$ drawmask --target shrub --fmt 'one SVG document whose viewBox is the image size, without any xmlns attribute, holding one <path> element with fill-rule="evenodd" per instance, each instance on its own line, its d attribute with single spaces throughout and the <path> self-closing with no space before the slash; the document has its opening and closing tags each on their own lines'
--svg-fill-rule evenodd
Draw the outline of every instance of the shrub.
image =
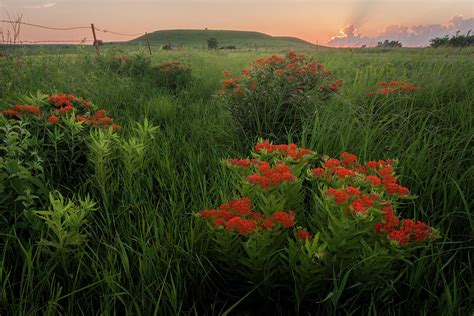
<svg viewBox="0 0 474 316">
<path fill-rule="evenodd" d="M 328 70 L 323 70 L 324 66 L 303 55 L 290 52 L 284 57 L 273 55 L 266 59 L 259 59 L 247 69 L 242 69 L 243 75 L 239 78 L 233 77 L 229 72 L 225 72 L 226 79 L 222 81 L 224 86 L 218 93 L 223 102 L 229 109 L 241 138 L 245 143 L 253 142 L 258 135 L 280 141 L 286 141 L 287 133 L 292 131 L 297 137 L 305 121 L 312 117 L 318 107 L 322 105 L 332 93 L 337 92 L 342 81 L 338 80 L 334 81 L 331 77 L 332 72 Z"/>
<path fill-rule="evenodd" d="M 157 86 L 172 90 L 175 90 L 186 87 L 192 80 L 192 71 L 190 66 L 181 63 L 176 61 L 169 61 L 154 65 L 153 65 L 151 69 L 151 74 L 153 79 Z"/>
<path fill-rule="evenodd" d="M 151 62 L 149 58 L 142 54 L 129 55 L 127 54 L 122 54 L 118 55 L 111 55 L 99 56 L 97 60 L 98 64 L 106 70 L 111 71 L 120 75 L 135 76 L 143 76 L 149 73 Z"/>
<path fill-rule="evenodd" d="M 450 37 L 447 35 L 444 37 L 438 37 L 430 40 L 430 46 L 434 48 L 443 47 L 460 47 L 460 48 L 474 45 L 474 35 L 471 35 L 471 31 L 470 31 L 465 35 L 459 34 L 459 32 L 458 32 Z"/>
<path fill-rule="evenodd" d="M 0 112 L 5 119 L 27 123 L 28 129 L 35 141 L 35 147 L 36 151 L 43 161 L 43 168 L 49 182 L 54 184 L 54 188 L 75 190 L 82 179 L 86 177 L 87 143 L 90 128 L 99 128 L 115 130 L 121 128 L 113 123 L 113 119 L 106 115 L 106 110 L 99 110 L 97 106 L 86 100 L 70 95 L 41 95 L 36 98 L 29 98 L 35 105 L 14 105 Z"/>
<path fill-rule="evenodd" d="M 257 144 L 251 155 L 253 159 L 227 159 L 223 164 L 234 170 L 233 183 L 235 187 L 234 197 L 215 209 L 201 211 L 198 216 L 208 223 L 211 259 L 219 272 L 235 291 L 248 291 L 258 287 L 261 296 L 254 299 L 278 297 L 283 291 L 291 300 L 322 299 L 320 290 L 333 285 L 326 281 L 336 274 L 352 284 L 360 283 L 361 293 L 379 294 L 376 300 L 383 301 L 388 292 L 376 292 L 395 280 L 399 265 L 410 258 L 414 250 L 436 237 L 437 231 L 423 222 L 400 218 L 397 210 L 400 199 L 413 198 L 408 189 L 399 184 L 394 169 L 396 162 L 391 160 L 370 161 L 361 165 L 353 154 L 342 153 L 339 159 L 323 157 L 321 167 L 311 168 L 310 163 L 317 159 L 315 153 L 294 144 L 275 145 L 265 140 Z M 313 188 L 306 193 L 302 183 L 309 180 Z"/>
<path fill-rule="evenodd" d="M 218 40 L 215 38 L 209 38 L 207 41 L 208 49 L 217 49 L 218 47 Z"/>
</svg>

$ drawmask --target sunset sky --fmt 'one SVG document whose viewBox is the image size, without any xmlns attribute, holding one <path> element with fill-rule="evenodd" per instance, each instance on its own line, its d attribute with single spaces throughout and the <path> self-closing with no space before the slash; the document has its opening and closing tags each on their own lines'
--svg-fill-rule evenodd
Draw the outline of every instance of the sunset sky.
<svg viewBox="0 0 474 316">
<path fill-rule="evenodd" d="M 125 33 L 142 33 L 163 29 L 224 29 L 257 31 L 273 35 L 295 36 L 319 44 L 339 46 L 355 46 L 385 38 L 401 40 L 407 46 L 425 45 L 427 39 L 460 30 L 464 32 L 474 27 L 474 1 L 470 0 L 127 0 L 0 0 L 0 9 L 1 19 L 8 19 L 7 12 L 11 15 L 22 13 L 24 22 L 60 27 L 79 26 L 88 26 L 93 23 L 100 28 Z M 83 38 L 91 39 L 91 32 L 87 30 L 63 31 L 51 31 L 24 26 L 21 32 L 21 40 L 79 40 Z M 101 33 L 98 38 L 105 40 L 125 40 L 130 38 Z M 10 27 L 5 23 L 0 23 L 4 33 Z M 341 38 L 331 39 L 339 34 Z"/>
</svg>

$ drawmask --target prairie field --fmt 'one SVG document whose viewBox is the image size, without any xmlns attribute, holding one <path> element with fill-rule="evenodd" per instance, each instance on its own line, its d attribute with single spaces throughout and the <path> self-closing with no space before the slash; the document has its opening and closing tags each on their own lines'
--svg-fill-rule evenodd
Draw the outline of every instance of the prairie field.
<svg viewBox="0 0 474 316">
<path fill-rule="evenodd" d="M 273 100 L 279 100 L 278 89 L 255 92 L 249 88 L 226 99 L 218 91 L 239 81 L 225 82 L 229 76 L 246 78 L 240 71 L 260 58 L 287 54 L 287 50 L 209 51 L 189 49 L 153 52 L 151 57 L 142 46 L 107 46 L 98 58 L 92 48 L 21 48 L 0 57 L 0 110 L 13 109 L 21 114 L 0 115 L 0 284 L 0 315 L 90 315 L 94 314 L 133 315 L 300 315 L 471 315 L 474 310 L 474 213 L 474 49 L 341 49 L 317 48 L 296 52 L 312 59 L 331 71 L 329 80 L 341 79 L 329 95 L 318 99 L 298 128 L 278 129 L 281 133 L 261 132 L 259 117 L 247 113 L 240 119 L 253 121 L 258 128 L 254 133 L 239 130 L 232 109 L 258 103 L 271 108 Z M 255 183 L 230 172 L 225 159 L 262 158 L 254 146 L 264 138 L 275 144 L 294 144 L 313 152 L 297 181 L 299 193 L 288 193 L 287 200 L 298 200 L 294 227 L 280 235 L 258 228 L 239 234 L 228 225 L 209 224 L 202 210 L 216 210 L 223 202 L 242 197 L 242 189 L 264 199 L 278 191 L 247 191 Z M 409 198 L 393 201 L 398 216 L 424 222 L 431 227 L 429 239 L 404 245 L 406 241 L 377 237 L 373 231 L 374 220 L 384 213 L 375 207 L 361 215 L 347 214 L 328 196 L 326 182 L 312 178 L 310 168 L 323 166 L 327 159 L 348 151 L 361 162 L 393 159 L 398 182 L 410 191 Z M 55 95 L 73 95 L 82 103 L 83 116 L 62 112 Z M 107 128 L 95 128 L 86 100 L 108 114 Z M 409 82 L 415 89 L 378 93 L 391 82 Z M 46 121 L 16 105 L 37 106 L 44 114 L 48 106 L 54 108 Z M 290 241 L 261 250 L 257 244 L 282 239 Z M 301 225 L 310 237 L 292 238 Z M 166 77 L 167 67 L 178 67 L 179 75 Z M 312 239 L 321 246 L 310 251 Z M 251 95 L 243 106 L 241 94 Z M 277 119 L 272 126 L 285 127 Z M 97 120 L 104 119 L 104 112 L 96 115 Z M 313 100 L 310 94 L 302 100 Z"/>
</svg>

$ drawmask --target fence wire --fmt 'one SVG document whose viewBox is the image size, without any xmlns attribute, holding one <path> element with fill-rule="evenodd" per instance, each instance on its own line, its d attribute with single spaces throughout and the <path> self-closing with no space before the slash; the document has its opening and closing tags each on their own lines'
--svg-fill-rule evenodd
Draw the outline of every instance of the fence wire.
<svg viewBox="0 0 474 316">
<path fill-rule="evenodd" d="M 28 26 L 50 30 L 60 31 L 83 30 L 91 30 L 91 26 L 84 26 L 62 27 L 55 27 L 25 22 L 21 21 L 7 20 L 0 19 L 0 23 L 1 22 L 12 24 L 16 24 Z M 94 41 L 90 39 L 85 38 L 80 40 L 17 40 L 6 40 L 2 39 L 1 44 L 30 44 L 53 43 L 89 43 Z M 112 31 L 110 30 L 98 28 L 94 26 L 96 32 L 108 33 L 116 35 L 130 37 L 134 37 L 144 35 L 140 33 L 134 34 L 130 34 Z"/>
</svg>

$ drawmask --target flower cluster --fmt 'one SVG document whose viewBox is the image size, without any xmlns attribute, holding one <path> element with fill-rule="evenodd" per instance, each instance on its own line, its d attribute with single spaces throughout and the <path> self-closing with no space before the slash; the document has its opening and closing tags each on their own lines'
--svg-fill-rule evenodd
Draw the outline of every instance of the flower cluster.
<svg viewBox="0 0 474 316">
<path fill-rule="evenodd" d="M 197 216 L 207 224 L 212 240 L 209 246 L 212 259 L 228 280 L 234 281 L 245 280 L 255 284 L 263 279 L 262 271 L 275 271 L 275 281 L 280 286 L 285 282 L 287 273 L 292 275 L 290 288 L 302 283 L 305 291 L 309 288 L 316 290 L 319 285 L 314 277 L 352 264 L 347 258 L 359 261 L 370 259 L 378 266 L 384 268 L 375 270 L 383 278 L 392 265 L 409 254 L 411 244 L 430 241 L 437 236 L 437 231 L 423 222 L 400 218 L 396 212 L 397 200 L 410 194 L 408 189 L 398 184 L 394 168 L 397 161 L 383 160 L 360 163 L 355 155 L 345 152 L 336 159 L 322 156 L 321 167 L 310 168 L 311 160 L 317 156 L 310 150 L 300 148 L 294 144 L 273 144 L 267 141 L 260 141 L 251 153 L 252 159 L 228 159 L 223 162 L 238 175 L 230 178 L 234 185 L 234 189 L 242 198 L 230 200 L 214 209 L 200 211 Z M 373 252 L 366 253 L 366 247 L 384 247 L 383 252 L 391 255 L 373 259 Z M 321 230 L 313 235 L 305 228 L 297 226 L 296 216 L 302 221 Z M 312 188 L 303 186 L 308 179 L 317 182 Z M 281 63 L 280 58 L 272 58 L 261 63 Z M 311 215 L 308 210 L 315 210 Z M 368 272 L 374 270 L 368 267 Z"/>
<path fill-rule="evenodd" d="M 42 106 L 28 105 L 13 105 L 10 109 L 6 109 L 0 112 L 0 113 L 9 118 L 19 119 L 32 118 L 38 119 L 50 124 L 58 124 L 66 116 L 73 115 L 76 121 L 80 122 L 84 122 L 88 125 L 93 126 L 116 129 L 120 128 L 119 125 L 113 123 L 113 119 L 109 116 L 105 116 L 106 112 L 105 110 L 101 110 L 95 111 L 95 107 L 90 104 L 88 100 L 76 97 L 70 94 L 57 94 L 49 96 Z"/>
<path fill-rule="evenodd" d="M 358 163 L 356 155 L 345 152 L 340 155 L 340 159 L 331 158 L 326 160 L 321 167 L 312 169 L 311 172 L 313 177 L 321 178 L 328 182 L 333 184 L 342 181 L 353 184 L 360 185 L 365 185 L 373 188 L 376 193 L 384 193 L 390 196 L 396 195 L 400 197 L 408 196 L 410 192 L 409 189 L 399 184 L 394 171 L 393 167 L 395 163 L 393 160 L 387 160 L 369 161 L 364 164 Z"/>
<path fill-rule="evenodd" d="M 96 126 L 104 128 L 108 128 L 110 127 L 115 130 L 116 129 L 120 128 L 120 126 L 111 122 L 114 120 L 109 116 L 105 116 L 106 112 L 106 110 L 100 110 L 95 113 L 91 115 L 87 115 L 81 116 L 77 115 L 76 117 L 76 121 L 83 122 L 91 126 Z"/>
<path fill-rule="evenodd" d="M 245 197 L 238 199 L 234 199 L 222 204 L 216 209 L 204 210 L 198 213 L 201 218 L 206 219 L 216 228 L 222 228 L 228 231 L 236 232 L 241 235 L 245 235 L 260 231 L 274 231 L 292 228 L 295 224 L 295 215 L 293 211 L 286 212 L 282 211 L 275 212 L 272 216 L 267 216 L 262 213 L 253 211 L 250 198 Z"/>
<path fill-rule="evenodd" d="M 57 108 L 62 109 L 66 108 L 72 110 L 73 108 L 80 109 L 88 109 L 89 107 L 89 101 L 84 99 L 78 98 L 73 95 L 69 94 L 70 95 L 51 95 L 48 100 L 48 103 L 53 106 Z"/>
<path fill-rule="evenodd" d="M 279 185 L 285 182 L 292 183 L 296 181 L 296 177 L 292 173 L 290 167 L 284 163 L 275 165 L 272 169 L 268 162 L 264 161 L 257 161 L 256 163 L 258 166 L 257 172 L 247 177 L 248 182 L 252 184 L 258 184 L 261 188 L 266 189 Z"/>
<path fill-rule="evenodd" d="M 43 113 L 39 107 L 32 105 L 13 105 L 12 108 L 1 111 L 2 114 L 7 117 L 21 118 L 23 115 L 31 113 L 37 116 L 39 116 Z"/>
<path fill-rule="evenodd" d="M 378 90 L 370 92 L 369 95 L 389 95 L 405 93 L 410 93 L 416 91 L 420 89 L 420 87 L 415 86 L 408 82 L 407 82 L 390 81 L 389 83 L 385 82 L 379 82 L 377 85 L 382 88 L 379 88 Z"/>
<path fill-rule="evenodd" d="M 285 144 L 277 145 L 273 144 L 266 140 L 260 142 L 255 145 L 254 151 L 258 154 L 279 154 L 283 158 L 287 158 L 298 161 L 300 160 L 312 158 L 314 156 L 314 152 L 310 150 L 298 147 L 296 144 Z"/>
<path fill-rule="evenodd" d="M 243 76 L 241 78 L 235 77 L 227 70 L 224 71 L 225 80 L 222 80 L 223 86 L 218 92 L 218 94 L 227 94 L 232 92 L 242 96 L 246 92 L 250 92 L 256 89 L 260 85 L 266 85 L 262 81 L 262 74 L 270 74 L 274 79 L 278 80 L 282 79 L 287 82 L 294 83 L 295 87 L 291 91 L 295 94 L 301 94 L 308 90 L 307 84 L 316 80 L 321 80 L 327 82 L 321 85 L 320 91 L 329 92 L 338 92 L 343 80 L 333 80 L 330 76 L 333 72 L 329 70 L 324 70 L 324 65 L 318 62 L 315 62 L 303 54 L 298 54 L 291 51 L 284 57 L 274 54 L 266 58 L 259 58 L 247 68 L 243 68 L 241 72 Z"/>
<path fill-rule="evenodd" d="M 394 170 L 395 161 L 389 160 L 368 161 L 364 164 L 359 163 L 355 155 L 345 152 L 340 155 L 340 159 L 331 158 L 324 161 L 322 167 L 311 169 L 309 173 L 311 178 L 321 181 L 329 186 L 325 191 L 325 195 L 337 206 L 343 208 L 346 212 L 358 218 L 367 218 L 368 214 L 376 218 L 374 226 L 375 232 L 385 237 L 390 241 L 400 245 L 404 245 L 410 242 L 430 239 L 434 237 L 434 229 L 427 224 L 409 219 L 400 219 L 396 214 L 390 202 L 400 198 L 407 197 L 410 193 L 408 189 L 398 183 Z"/>
</svg>

